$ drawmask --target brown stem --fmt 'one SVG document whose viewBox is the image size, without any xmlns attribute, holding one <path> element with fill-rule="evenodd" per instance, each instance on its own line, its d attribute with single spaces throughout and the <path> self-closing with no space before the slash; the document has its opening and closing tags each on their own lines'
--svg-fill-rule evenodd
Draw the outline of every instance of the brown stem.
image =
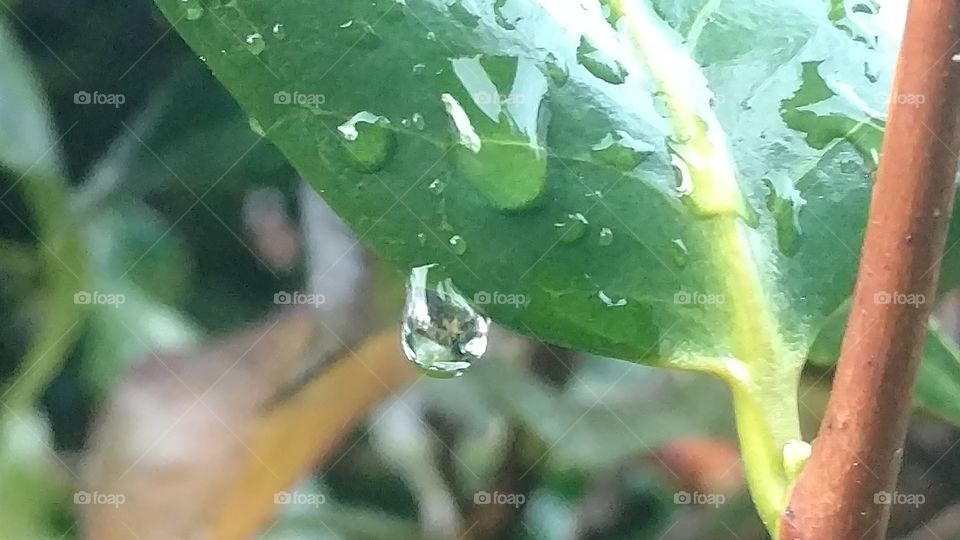
<svg viewBox="0 0 960 540">
<path fill-rule="evenodd" d="M 830 398 L 811 457 L 797 482 L 781 522 L 781 539 L 858 539 L 883 538 L 889 517 L 889 505 L 881 504 L 885 492 L 894 492 L 927 319 L 930 314 L 953 200 L 960 136 L 958 109 L 960 102 L 960 63 L 954 59 L 960 48 L 960 0 L 915 0 L 910 3 L 906 30 L 895 77 L 882 157 L 871 202 L 869 218 L 852 309 Z"/>
</svg>

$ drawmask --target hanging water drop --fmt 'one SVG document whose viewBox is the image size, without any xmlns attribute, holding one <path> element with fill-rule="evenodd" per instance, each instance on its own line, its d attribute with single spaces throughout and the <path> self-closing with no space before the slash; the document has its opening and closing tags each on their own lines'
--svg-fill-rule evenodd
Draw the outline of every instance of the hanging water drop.
<svg viewBox="0 0 960 540">
<path fill-rule="evenodd" d="M 460 376 L 486 352 L 489 319 L 477 312 L 457 290 L 448 278 L 432 286 L 429 281 L 429 272 L 436 265 L 428 265 L 412 269 L 407 285 L 407 293 L 403 316 L 401 335 L 402 346 L 406 357 L 427 375 L 439 378 L 451 378 Z"/>
<path fill-rule="evenodd" d="M 252 33 L 247 36 L 244 41 L 246 47 L 251 54 L 255 55 L 259 55 L 265 50 L 266 46 L 263 36 L 259 33 Z"/>
</svg>

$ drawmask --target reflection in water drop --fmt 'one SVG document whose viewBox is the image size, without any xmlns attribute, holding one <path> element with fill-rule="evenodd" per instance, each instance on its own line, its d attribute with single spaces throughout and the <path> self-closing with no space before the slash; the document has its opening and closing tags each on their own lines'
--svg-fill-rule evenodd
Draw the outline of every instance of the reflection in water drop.
<svg viewBox="0 0 960 540">
<path fill-rule="evenodd" d="M 433 264 L 412 269 L 407 286 L 407 293 L 402 322 L 401 339 L 404 352 L 407 358 L 428 375 L 440 378 L 450 378 L 460 376 L 486 352 L 489 319 L 477 312 L 455 288 L 449 278 L 431 286 L 429 282 L 429 272 Z"/>
<path fill-rule="evenodd" d="M 482 147 L 482 143 L 466 112 L 458 101 L 451 94 L 445 93 L 441 95 L 441 100 L 455 130 L 459 139 L 459 144 L 474 153 L 478 153 Z"/>
</svg>

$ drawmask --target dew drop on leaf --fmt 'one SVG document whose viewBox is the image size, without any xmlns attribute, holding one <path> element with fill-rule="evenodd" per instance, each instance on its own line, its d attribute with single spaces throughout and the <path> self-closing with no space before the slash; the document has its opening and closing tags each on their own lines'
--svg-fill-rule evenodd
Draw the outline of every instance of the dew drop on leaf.
<svg viewBox="0 0 960 540">
<path fill-rule="evenodd" d="M 402 347 L 407 358 L 427 375 L 439 378 L 451 378 L 460 376 L 475 362 L 486 352 L 489 319 L 475 310 L 462 294 L 458 292 L 449 279 L 430 284 L 429 272 L 435 264 L 413 268 L 408 280 L 401 332 Z"/>
<path fill-rule="evenodd" d="M 600 289 L 597 294 L 599 299 L 605 306 L 610 307 L 621 307 L 627 305 L 627 301 L 625 298 L 615 299 L 611 298 L 607 293 Z"/>
<path fill-rule="evenodd" d="M 262 53 L 266 48 L 266 44 L 261 33 L 253 33 L 245 37 L 244 42 L 246 47 L 251 54 L 258 55 Z"/>
<path fill-rule="evenodd" d="M 620 171 L 627 172 L 635 168 L 654 151 L 654 147 L 640 140 L 634 138 L 622 130 L 607 135 L 600 141 L 591 147 L 592 157 L 598 162 L 614 167 Z"/>
<path fill-rule="evenodd" d="M 445 183 L 441 179 L 437 178 L 432 181 L 428 186 L 431 193 L 438 196 L 442 194 L 445 188 Z"/>
<path fill-rule="evenodd" d="M 459 256 L 465 253 L 467 249 L 467 245 L 465 241 L 462 236 L 458 235 L 453 235 L 448 241 L 449 244 L 453 253 Z"/>
<path fill-rule="evenodd" d="M 204 13 L 204 7 L 200 4 L 198 0 L 180 0 L 180 3 L 183 9 L 185 18 L 192 21 L 200 19 Z"/>
<path fill-rule="evenodd" d="M 614 235 L 611 229 L 603 226 L 599 233 L 599 245 L 604 247 L 608 246 L 612 244 Z"/>
<path fill-rule="evenodd" d="M 689 255 L 687 247 L 682 239 L 672 239 L 670 246 L 670 260 L 679 268 L 685 268 L 687 264 Z"/>
<path fill-rule="evenodd" d="M 284 25 L 280 23 L 276 23 L 272 28 L 271 32 L 275 38 L 282 40 L 286 38 L 286 31 Z"/>
<path fill-rule="evenodd" d="M 581 212 L 568 214 L 564 220 L 554 224 L 555 228 L 560 232 L 560 241 L 564 243 L 572 243 L 583 237 L 587 230 L 589 222 Z"/>
<path fill-rule="evenodd" d="M 361 111 L 336 128 L 341 136 L 347 162 L 352 166 L 364 172 L 374 172 L 383 168 L 392 156 L 396 146 L 395 136 L 389 125 L 389 120 L 384 117 L 365 111 Z"/>
<path fill-rule="evenodd" d="M 252 131 L 258 136 L 262 138 L 266 136 L 266 133 L 263 127 L 257 119 L 251 116 L 249 119 L 249 126 Z"/>
<path fill-rule="evenodd" d="M 626 74 L 624 67 L 618 61 L 607 58 L 584 38 L 581 38 L 580 44 L 577 50 L 577 58 L 580 64 L 596 77 L 611 84 L 621 84 L 625 82 Z"/>
</svg>

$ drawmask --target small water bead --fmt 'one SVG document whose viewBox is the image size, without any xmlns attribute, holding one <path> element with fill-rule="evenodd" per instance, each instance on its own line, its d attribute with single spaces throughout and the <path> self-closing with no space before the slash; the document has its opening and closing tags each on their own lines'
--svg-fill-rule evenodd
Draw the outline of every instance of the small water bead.
<svg viewBox="0 0 960 540">
<path fill-rule="evenodd" d="M 687 247 L 682 239 L 672 239 L 670 247 L 670 260 L 679 268 L 685 268 L 688 262 L 688 257 L 689 255 Z"/>
<path fill-rule="evenodd" d="M 605 306 L 610 307 L 621 307 L 627 305 L 627 300 L 624 298 L 622 298 L 615 300 L 609 296 L 606 292 L 601 290 L 597 292 L 598 297 Z"/>
<path fill-rule="evenodd" d="M 374 114 L 368 111 L 361 111 L 336 128 L 343 139 L 345 150 L 345 157 L 348 164 L 364 172 L 372 172 L 383 168 L 392 156 L 396 147 L 395 135 L 391 129 L 389 120 L 384 117 Z"/>
<path fill-rule="evenodd" d="M 407 359 L 428 375 L 439 378 L 451 378 L 461 376 L 471 365 L 482 357 L 486 350 L 489 319 L 477 312 L 448 278 L 431 286 L 429 275 L 435 264 L 413 268 L 408 280 L 401 332 L 402 346 Z"/>
<path fill-rule="evenodd" d="M 249 121 L 248 119 L 250 129 L 258 136 L 262 138 L 266 136 L 266 132 L 263 127 L 257 119 L 253 117 L 249 117 Z"/>
<path fill-rule="evenodd" d="M 273 26 L 271 31 L 274 37 L 278 39 L 282 40 L 286 38 L 286 30 L 284 24 L 278 23 Z"/>
<path fill-rule="evenodd" d="M 244 41 L 249 52 L 255 55 L 259 55 L 265 50 L 266 46 L 263 36 L 259 33 L 252 33 L 247 36 Z"/>
<path fill-rule="evenodd" d="M 614 235 L 613 231 L 610 228 L 604 227 L 600 230 L 599 237 L 599 245 L 604 247 L 612 244 Z"/>
<path fill-rule="evenodd" d="M 413 114 L 411 118 L 411 123 L 414 129 L 418 131 L 422 131 L 425 127 L 425 122 L 424 118 L 422 114 L 418 112 Z"/>
<path fill-rule="evenodd" d="M 429 184 L 428 189 L 435 195 L 441 195 L 446 187 L 444 182 L 438 178 L 435 179 Z"/>
<path fill-rule="evenodd" d="M 193 21 L 200 19 L 204 13 L 204 7 L 196 0 L 180 0 L 181 7 L 183 8 L 186 19 Z"/>
<path fill-rule="evenodd" d="M 463 255 L 467 249 L 467 245 L 465 241 L 462 236 L 458 235 L 453 235 L 448 241 L 449 244 L 453 253 L 459 256 Z"/>
<path fill-rule="evenodd" d="M 564 221 L 553 224 L 560 233 L 560 241 L 564 243 L 571 243 L 576 241 L 583 237 L 588 227 L 589 223 L 583 214 L 579 212 L 568 214 Z"/>
</svg>

